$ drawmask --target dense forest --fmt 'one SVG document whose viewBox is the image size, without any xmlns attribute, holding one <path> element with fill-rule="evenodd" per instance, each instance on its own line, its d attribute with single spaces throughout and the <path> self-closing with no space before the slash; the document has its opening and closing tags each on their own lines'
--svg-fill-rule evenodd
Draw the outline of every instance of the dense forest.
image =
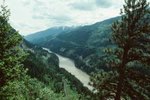
<svg viewBox="0 0 150 100">
<path fill-rule="evenodd" d="M 23 37 L 13 28 L 9 22 L 10 12 L 5 4 L 5 3 L 1 6 L 0 17 L 0 100 L 150 100 L 150 13 L 149 2 L 146 0 L 124 0 L 125 2 L 121 11 L 120 16 L 102 21 L 103 22 L 98 22 L 92 25 L 81 26 L 75 27 L 61 27 L 53 28 Z M 61 55 L 69 58 L 73 60 L 77 68 L 78 68 L 90 75 L 90 80 L 89 84 L 93 87 L 92 91 L 86 87 L 73 75 L 64 69 L 59 66 L 59 59 L 55 52 Z M 53 52 L 51 53 L 43 49 L 43 47 L 49 49 Z"/>
</svg>

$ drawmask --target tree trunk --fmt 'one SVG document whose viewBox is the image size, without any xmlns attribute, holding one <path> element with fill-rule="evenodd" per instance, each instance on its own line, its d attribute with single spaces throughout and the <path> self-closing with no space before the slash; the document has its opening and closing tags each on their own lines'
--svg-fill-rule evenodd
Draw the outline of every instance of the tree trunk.
<svg viewBox="0 0 150 100">
<path fill-rule="evenodd" d="M 119 77 L 118 82 L 116 95 L 115 100 L 121 100 L 122 89 L 123 87 L 125 75 L 125 71 L 126 67 L 125 69 L 127 58 L 127 56 L 128 50 L 125 50 L 123 56 L 122 62 L 120 66 L 119 67 Z"/>
<path fill-rule="evenodd" d="M 119 77 L 119 81 L 117 87 L 117 91 L 116 95 L 115 100 L 121 100 L 122 89 L 124 81 L 124 75 L 125 71 L 121 68 Z"/>
</svg>

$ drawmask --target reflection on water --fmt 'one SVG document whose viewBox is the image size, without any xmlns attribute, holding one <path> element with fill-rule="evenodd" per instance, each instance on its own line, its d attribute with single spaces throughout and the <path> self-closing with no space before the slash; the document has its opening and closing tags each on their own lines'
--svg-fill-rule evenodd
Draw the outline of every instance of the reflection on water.
<svg viewBox="0 0 150 100">
<path fill-rule="evenodd" d="M 74 61 L 73 61 L 70 59 L 62 56 L 55 53 L 58 57 L 59 59 L 59 65 L 62 69 L 63 68 L 73 75 L 83 83 L 83 85 L 87 87 L 91 90 L 94 88 L 92 87 L 88 84 L 90 80 L 90 78 L 89 80 L 90 76 L 81 70 L 75 67 Z M 46 50 L 51 53 L 51 51 L 49 49 L 45 48 L 42 49 Z"/>
</svg>

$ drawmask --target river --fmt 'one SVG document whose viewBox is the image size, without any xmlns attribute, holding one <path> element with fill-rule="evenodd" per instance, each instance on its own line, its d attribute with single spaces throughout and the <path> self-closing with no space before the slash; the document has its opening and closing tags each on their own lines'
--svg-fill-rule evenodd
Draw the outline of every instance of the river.
<svg viewBox="0 0 150 100">
<path fill-rule="evenodd" d="M 90 76 L 86 73 L 76 67 L 74 61 L 66 57 L 64 57 L 56 53 L 55 54 L 58 56 L 59 60 L 59 67 L 62 68 L 63 68 L 67 71 L 73 75 L 86 87 L 90 90 L 94 89 L 93 88 L 93 87 L 88 84 L 90 80 Z M 49 53 L 55 53 L 53 52 L 46 48 L 42 48 L 45 50 L 49 52 Z"/>
</svg>

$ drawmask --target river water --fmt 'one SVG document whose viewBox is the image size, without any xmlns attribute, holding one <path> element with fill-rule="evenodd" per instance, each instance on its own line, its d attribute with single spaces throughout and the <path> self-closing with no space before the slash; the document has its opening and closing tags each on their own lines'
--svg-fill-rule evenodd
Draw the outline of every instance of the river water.
<svg viewBox="0 0 150 100">
<path fill-rule="evenodd" d="M 73 75 L 86 87 L 90 90 L 94 89 L 93 88 L 93 87 L 88 84 L 90 80 L 90 76 L 86 73 L 76 67 L 74 61 L 73 61 L 70 59 L 66 57 L 64 57 L 56 53 L 54 53 L 58 56 L 59 60 L 59 67 L 62 68 L 63 68 L 67 71 Z M 42 48 L 45 50 L 49 52 L 50 53 L 51 53 L 53 52 L 46 48 Z"/>
</svg>

